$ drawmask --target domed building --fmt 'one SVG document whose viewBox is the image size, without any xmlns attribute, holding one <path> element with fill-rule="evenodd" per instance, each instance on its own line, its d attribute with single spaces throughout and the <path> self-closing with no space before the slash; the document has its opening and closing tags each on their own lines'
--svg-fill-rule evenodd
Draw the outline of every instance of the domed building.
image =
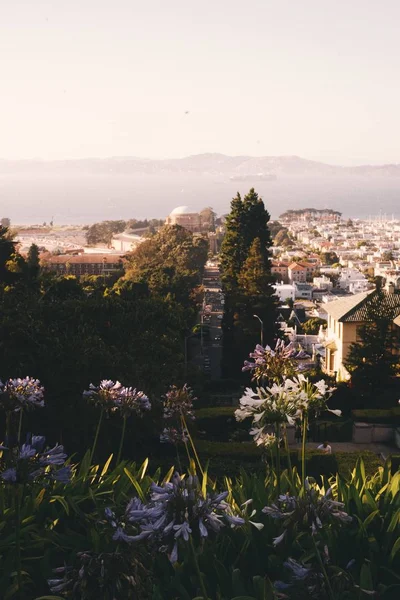
<svg viewBox="0 0 400 600">
<path fill-rule="evenodd" d="M 178 225 L 183 227 L 187 229 L 192 232 L 201 232 L 201 218 L 199 213 L 191 212 L 188 206 L 179 206 L 174 209 L 166 219 L 166 225 Z"/>
</svg>

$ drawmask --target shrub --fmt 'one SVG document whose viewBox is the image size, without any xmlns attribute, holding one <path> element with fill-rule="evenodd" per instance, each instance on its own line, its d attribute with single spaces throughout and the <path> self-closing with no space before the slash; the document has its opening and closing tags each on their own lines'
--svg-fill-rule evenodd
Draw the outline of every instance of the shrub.
<svg viewBox="0 0 400 600">
<path fill-rule="evenodd" d="M 358 421 L 370 423 L 383 424 L 400 425 L 400 407 L 393 407 L 395 408 L 383 409 L 368 409 L 352 410 L 352 416 L 355 421 Z"/>
<path fill-rule="evenodd" d="M 369 451 L 352 453 L 348 452 L 337 452 L 335 455 L 337 460 L 339 473 L 344 477 L 349 477 L 356 465 L 357 459 L 362 458 L 364 463 L 366 476 L 372 476 L 382 464 L 379 456 Z"/>
<path fill-rule="evenodd" d="M 336 474 L 338 471 L 338 463 L 335 454 L 324 454 L 319 451 L 309 451 L 306 456 L 306 465 L 307 475 L 314 477 L 315 479 L 319 479 L 321 477 L 329 477 Z"/>
<path fill-rule="evenodd" d="M 242 432 L 245 439 L 249 428 L 249 423 L 245 422 L 237 422 L 234 415 L 235 407 L 214 407 L 212 408 L 206 408 L 196 411 L 196 425 L 197 435 L 205 432 L 207 439 L 217 441 L 227 441 L 234 437 L 235 432 Z"/>
</svg>

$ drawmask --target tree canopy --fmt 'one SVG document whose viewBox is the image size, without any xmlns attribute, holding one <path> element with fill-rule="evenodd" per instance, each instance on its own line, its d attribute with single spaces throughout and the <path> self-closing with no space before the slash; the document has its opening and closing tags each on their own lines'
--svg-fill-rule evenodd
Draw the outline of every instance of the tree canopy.
<svg viewBox="0 0 400 600">
<path fill-rule="evenodd" d="M 221 247 L 220 260 L 222 282 L 225 294 L 225 310 L 223 323 L 224 337 L 223 370 L 228 377 L 239 370 L 239 366 L 250 349 L 260 338 L 260 327 L 253 314 L 257 314 L 263 323 L 263 330 L 266 341 L 271 340 L 274 331 L 275 305 L 272 286 L 274 279 L 271 274 L 270 254 L 269 249 L 272 244 L 270 231 L 268 224 L 270 216 L 262 200 L 252 188 L 247 195 L 242 199 L 239 193 L 231 202 L 231 211 L 226 220 L 226 233 Z"/>
</svg>

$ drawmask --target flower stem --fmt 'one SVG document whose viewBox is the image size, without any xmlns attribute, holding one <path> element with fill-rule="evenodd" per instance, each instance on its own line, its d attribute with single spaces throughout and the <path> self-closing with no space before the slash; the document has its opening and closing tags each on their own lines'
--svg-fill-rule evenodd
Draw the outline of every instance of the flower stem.
<svg viewBox="0 0 400 600">
<path fill-rule="evenodd" d="M 331 600 L 335 600 L 335 599 L 326 570 L 321 557 L 319 550 L 315 541 L 314 536 L 311 536 L 312 538 L 317 559 L 327 586 L 328 595 L 330 599 Z"/>
<path fill-rule="evenodd" d="M 18 435 L 18 445 L 20 444 L 21 436 L 22 427 L 23 411 L 21 407 L 19 417 Z"/>
<path fill-rule="evenodd" d="M 192 553 L 195 565 L 196 571 L 198 576 L 200 587 L 202 592 L 203 600 L 208 600 L 208 596 L 204 581 L 203 576 L 201 572 L 196 553 L 191 536 L 190 537 L 190 546 Z"/>
<path fill-rule="evenodd" d="M 204 475 L 204 471 L 203 471 L 196 449 L 194 443 L 187 426 L 185 418 L 183 415 L 181 415 L 182 423 L 183 424 L 188 436 L 193 452 L 197 462 L 199 468 L 202 475 Z"/>
<path fill-rule="evenodd" d="M 280 494 L 281 488 L 281 474 L 280 453 L 280 423 L 276 422 L 276 446 L 277 468 L 277 480 L 278 494 Z"/>
<path fill-rule="evenodd" d="M 16 485 L 15 498 L 16 526 L 15 536 L 16 546 L 16 564 L 17 578 L 18 598 L 22 598 L 22 594 L 21 553 L 21 511 L 20 486 L 19 484 Z"/>
<path fill-rule="evenodd" d="M 287 430 L 286 425 L 284 428 L 284 440 L 285 448 L 287 455 L 287 459 L 289 475 L 292 486 L 293 486 L 293 472 L 290 453 L 290 449 L 288 441 Z"/>
<path fill-rule="evenodd" d="M 103 417 L 104 412 L 104 408 L 101 408 L 100 416 L 99 419 L 93 444 L 90 457 L 90 465 L 92 464 L 93 458 L 97 443 L 100 429 Z"/>
<path fill-rule="evenodd" d="M 11 412 L 9 411 L 7 411 L 6 416 L 6 433 L 5 438 L 6 446 L 10 446 L 11 442 Z"/>
<path fill-rule="evenodd" d="M 308 426 L 308 420 L 307 415 L 308 414 L 304 413 L 302 423 L 302 486 L 303 494 L 305 494 L 305 488 L 306 468 L 306 445 Z"/>
<path fill-rule="evenodd" d="M 123 418 L 123 422 L 121 436 L 118 453 L 117 458 L 117 464 L 116 462 L 117 466 L 120 462 L 123 446 L 125 436 L 126 424 L 127 418 L 125 415 Z"/>
<path fill-rule="evenodd" d="M 178 444 L 175 445 L 176 449 L 177 463 L 179 470 L 180 474 L 183 474 L 181 462 L 180 457 L 179 451 Z"/>
</svg>

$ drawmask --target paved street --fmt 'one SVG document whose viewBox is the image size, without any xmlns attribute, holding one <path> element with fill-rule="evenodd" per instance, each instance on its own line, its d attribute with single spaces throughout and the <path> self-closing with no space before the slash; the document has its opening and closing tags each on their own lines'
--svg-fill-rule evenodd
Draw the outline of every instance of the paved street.
<svg viewBox="0 0 400 600">
<path fill-rule="evenodd" d="M 223 298 L 221 288 L 220 276 L 218 267 L 214 266 L 206 266 L 203 279 L 203 285 L 205 290 L 204 299 L 204 306 L 211 306 L 211 310 L 205 309 L 203 312 L 203 334 L 208 328 L 209 334 L 203 335 L 203 368 L 205 373 L 210 375 L 212 379 L 219 379 L 221 375 L 221 369 L 220 365 L 222 352 L 222 336 L 221 321 L 223 313 Z"/>
</svg>

